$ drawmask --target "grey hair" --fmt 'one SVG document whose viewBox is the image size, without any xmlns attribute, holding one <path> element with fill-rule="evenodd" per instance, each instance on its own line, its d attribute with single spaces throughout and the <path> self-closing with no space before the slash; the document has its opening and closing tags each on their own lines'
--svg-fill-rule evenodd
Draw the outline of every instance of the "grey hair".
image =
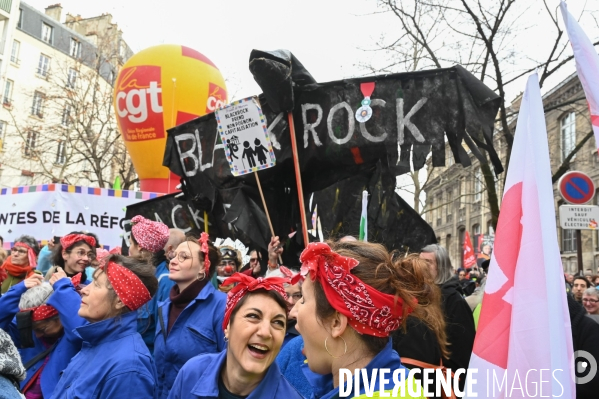
<svg viewBox="0 0 599 399">
<path fill-rule="evenodd" d="M 434 253 L 437 265 L 437 275 L 435 279 L 435 283 L 439 285 L 443 284 L 449 280 L 453 277 L 453 269 L 447 250 L 442 246 L 438 244 L 430 244 L 421 249 L 421 252 L 426 253 Z"/>
<path fill-rule="evenodd" d="M 21 236 L 16 239 L 15 238 L 15 243 L 17 242 L 21 242 L 27 245 L 32 248 L 37 258 L 38 254 L 39 256 L 40 249 L 39 245 L 37 241 L 34 237 L 27 235 L 21 235 Z"/>
<path fill-rule="evenodd" d="M 19 306 L 20 309 L 26 309 L 39 306 L 47 302 L 53 292 L 53 287 L 49 283 L 45 282 L 40 285 L 33 287 L 29 289 L 21 295 Z"/>
<path fill-rule="evenodd" d="M 583 295 L 595 296 L 598 300 L 599 298 L 599 291 L 597 288 L 593 287 L 586 289 L 583 293 Z"/>
</svg>

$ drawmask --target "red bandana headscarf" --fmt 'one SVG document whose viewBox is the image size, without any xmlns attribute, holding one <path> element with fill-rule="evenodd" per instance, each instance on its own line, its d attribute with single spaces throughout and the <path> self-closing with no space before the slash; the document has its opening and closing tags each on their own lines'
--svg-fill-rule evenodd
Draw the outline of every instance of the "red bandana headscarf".
<svg viewBox="0 0 599 399">
<path fill-rule="evenodd" d="M 79 241 L 83 241 L 87 243 L 91 248 L 95 248 L 96 244 L 96 240 L 91 236 L 83 234 L 70 234 L 60 238 L 60 242 L 62 247 L 65 251 L 71 247 L 74 244 Z"/>
<path fill-rule="evenodd" d="M 287 296 L 283 286 L 284 283 L 289 283 L 289 279 L 280 277 L 259 278 L 255 279 L 252 277 L 240 273 L 235 273 L 221 284 L 226 285 L 237 283 L 237 285 L 230 290 L 227 295 L 227 300 L 222 328 L 225 330 L 228 325 L 232 311 L 240 300 L 250 291 L 255 291 L 259 289 L 269 290 L 273 290 L 277 292 L 286 300 Z"/>
<path fill-rule="evenodd" d="M 302 276 L 301 273 L 297 273 L 292 271 L 286 267 L 284 266 L 280 266 L 279 269 L 282 274 L 286 277 L 290 279 L 290 285 L 294 285 L 301 281 L 303 282 L 305 280 L 305 276 Z"/>
<path fill-rule="evenodd" d="M 129 269 L 112 261 L 102 268 L 107 276 L 107 278 L 120 300 L 132 311 L 136 310 L 152 299 L 149 291 L 139 278 Z"/>
<path fill-rule="evenodd" d="M 310 243 L 300 256 L 302 264 L 300 274 L 305 276 L 309 273 L 312 281 L 318 279 L 330 304 L 334 309 L 348 317 L 349 323 L 358 333 L 380 337 L 388 337 L 391 332 L 399 328 L 403 315 L 403 300 L 392 295 L 383 293 L 366 284 L 357 277 L 349 272 L 360 263 L 357 260 L 337 254 L 326 243 Z M 408 309 L 409 314 L 412 309 Z"/>
<path fill-rule="evenodd" d="M 23 312 L 28 311 L 32 311 L 32 321 L 39 321 L 51 318 L 58 315 L 58 311 L 52 305 L 43 304 L 36 307 L 28 308 L 19 310 Z M 78 273 L 78 274 L 72 277 L 71 280 L 73 286 L 77 287 L 81 282 L 82 277 L 82 273 Z"/>
<path fill-rule="evenodd" d="M 15 277 L 25 275 L 25 278 L 29 277 L 35 269 L 37 264 L 36 261 L 36 257 L 35 253 L 31 247 L 26 244 L 22 242 L 16 242 L 13 247 L 21 247 L 27 249 L 28 259 L 28 265 L 16 265 L 12 263 L 12 255 L 6 258 L 6 259 L 0 268 L 0 284 L 7 278 L 9 274 Z"/>
<path fill-rule="evenodd" d="M 140 215 L 137 215 L 131 219 L 132 227 L 132 233 L 136 241 L 141 248 L 153 253 L 156 253 L 164 249 L 168 241 L 170 234 L 169 228 L 165 224 L 147 219 Z"/>
<path fill-rule="evenodd" d="M 201 249 L 202 250 L 200 251 L 204 253 L 204 261 L 205 275 L 208 276 L 211 263 L 209 259 L 209 245 L 208 247 L 209 236 L 206 232 L 202 232 L 199 241 Z"/>
</svg>

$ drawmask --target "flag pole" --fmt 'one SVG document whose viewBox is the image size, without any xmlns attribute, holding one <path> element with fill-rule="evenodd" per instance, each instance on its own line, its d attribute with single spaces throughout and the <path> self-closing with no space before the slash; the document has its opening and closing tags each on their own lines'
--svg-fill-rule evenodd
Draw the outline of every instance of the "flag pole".
<svg viewBox="0 0 599 399">
<path fill-rule="evenodd" d="M 263 206 L 265 210 L 266 215 L 269 226 L 272 236 L 273 238 L 275 235 L 273 227 L 267 206 L 265 200 L 259 177 L 257 172 L 254 172 L 254 173 L 261 198 Z M 283 263 L 281 256 L 279 254 L 279 261 L 282 265 Z"/>
<path fill-rule="evenodd" d="M 296 179 L 297 188 L 299 204 L 300 214 L 302 226 L 302 231 L 305 247 L 309 243 L 305 209 L 303 192 L 299 162 L 296 139 L 294 126 L 294 122 L 293 115 L 291 111 L 287 112 L 288 118 L 289 128 L 291 137 L 291 141 L 294 164 Z"/>
</svg>

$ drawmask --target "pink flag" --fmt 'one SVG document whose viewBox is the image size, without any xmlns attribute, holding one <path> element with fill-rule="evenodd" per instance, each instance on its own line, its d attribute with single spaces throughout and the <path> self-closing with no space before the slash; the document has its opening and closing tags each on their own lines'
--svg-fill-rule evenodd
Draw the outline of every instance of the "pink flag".
<svg viewBox="0 0 599 399">
<path fill-rule="evenodd" d="M 562 15 L 573 51 L 576 65 L 577 72 L 586 96 L 591 117 L 591 121 L 597 146 L 599 147 L 599 56 L 591 41 L 582 29 L 574 17 L 568 12 L 566 3 L 562 1 L 560 4 Z"/>
<path fill-rule="evenodd" d="M 465 234 L 463 248 L 463 268 L 470 268 L 476 264 L 476 259 L 473 248 L 472 243 L 468 231 L 466 231 Z"/>
<path fill-rule="evenodd" d="M 556 230 L 554 202 L 546 127 L 537 74 L 533 74 L 528 79 L 521 105 L 495 239 L 477 332 L 469 368 L 478 370 L 470 381 L 479 398 L 500 398 L 559 397 L 565 399 L 575 398 L 575 385 L 572 379 L 574 361 L 570 321 Z"/>
</svg>

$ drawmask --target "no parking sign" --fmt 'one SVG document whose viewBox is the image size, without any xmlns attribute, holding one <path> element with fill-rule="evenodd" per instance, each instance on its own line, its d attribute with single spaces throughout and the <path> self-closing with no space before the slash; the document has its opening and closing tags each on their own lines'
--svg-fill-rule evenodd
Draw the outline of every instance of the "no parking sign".
<svg viewBox="0 0 599 399">
<path fill-rule="evenodd" d="M 580 205 L 585 204 L 593 198 L 595 193 L 595 187 L 591 178 L 583 172 L 575 171 L 571 171 L 563 175 L 558 182 L 558 186 L 560 193 L 564 200 L 572 204 Z"/>
</svg>

